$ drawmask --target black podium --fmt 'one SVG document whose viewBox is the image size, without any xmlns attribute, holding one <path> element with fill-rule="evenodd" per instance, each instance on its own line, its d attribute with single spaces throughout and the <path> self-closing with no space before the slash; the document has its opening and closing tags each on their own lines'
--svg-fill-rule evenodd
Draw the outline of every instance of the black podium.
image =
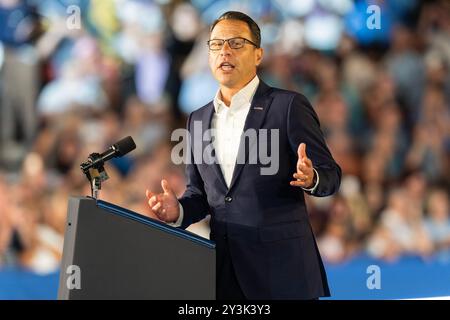
<svg viewBox="0 0 450 320">
<path fill-rule="evenodd" d="M 69 199 L 67 221 L 58 295 L 58 299 L 136 299 L 179 300 L 215 299 L 215 243 L 190 232 L 172 227 L 166 224 L 112 204 L 86 197 L 73 197 Z"/>
</svg>

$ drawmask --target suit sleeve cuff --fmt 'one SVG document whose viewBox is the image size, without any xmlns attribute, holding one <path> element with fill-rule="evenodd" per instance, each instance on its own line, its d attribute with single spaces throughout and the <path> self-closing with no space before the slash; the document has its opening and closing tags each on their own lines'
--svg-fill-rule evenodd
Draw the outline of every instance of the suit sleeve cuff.
<svg viewBox="0 0 450 320">
<path fill-rule="evenodd" d="M 314 193 L 317 188 L 319 184 L 319 179 L 320 181 L 319 175 L 316 169 L 314 167 L 313 169 L 316 175 L 317 179 L 315 184 L 312 188 L 306 189 L 308 188 L 302 188 L 303 190 L 312 194 Z"/>
<path fill-rule="evenodd" d="M 170 223 L 166 223 L 169 225 L 175 227 L 179 227 L 183 224 L 182 223 L 184 216 L 184 210 L 180 202 L 179 205 L 179 219 L 178 217 L 177 221 Z"/>
</svg>

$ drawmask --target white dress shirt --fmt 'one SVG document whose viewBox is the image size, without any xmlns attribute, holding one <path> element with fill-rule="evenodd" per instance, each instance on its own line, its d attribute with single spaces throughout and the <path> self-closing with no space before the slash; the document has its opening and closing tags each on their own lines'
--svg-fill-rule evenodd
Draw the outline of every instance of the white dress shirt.
<svg viewBox="0 0 450 320">
<path fill-rule="evenodd" d="M 228 188 L 230 186 L 235 166 L 239 148 L 241 136 L 244 128 L 245 123 L 251 104 L 254 95 L 260 82 L 258 76 L 255 76 L 250 82 L 233 96 L 230 102 L 230 106 L 227 106 L 221 99 L 220 88 L 217 92 L 213 101 L 215 111 L 212 118 L 211 125 L 215 139 L 213 139 L 213 145 L 217 159 Z M 180 226 L 183 219 L 183 209 L 180 203 L 180 216 L 178 220 L 171 225 L 175 226 Z M 313 192 L 317 188 L 319 181 L 319 177 L 317 172 L 314 168 L 317 177 L 317 181 L 313 188 L 303 190 Z"/>
<path fill-rule="evenodd" d="M 241 137 L 253 97 L 259 84 L 259 80 L 256 75 L 249 83 L 232 97 L 229 108 L 221 99 L 220 89 L 218 90 L 213 101 L 215 112 L 212 118 L 211 127 L 215 135 L 213 142 L 214 149 L 225 181 L 229 188 L 231 181 L 238 153 Z"/>
</svg>

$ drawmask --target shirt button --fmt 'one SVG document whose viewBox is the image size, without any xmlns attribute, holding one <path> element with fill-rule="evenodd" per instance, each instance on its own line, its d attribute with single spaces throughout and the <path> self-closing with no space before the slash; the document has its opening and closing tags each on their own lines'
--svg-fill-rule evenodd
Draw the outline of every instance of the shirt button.
<svg viewBox="0 0 450 320">
<path fill-rule="evenodd" d="M 231 201 L 232 203 L 233 198 L 231 197 L 225 197 L 225 201 L 230 203 Z"/>
</svg>

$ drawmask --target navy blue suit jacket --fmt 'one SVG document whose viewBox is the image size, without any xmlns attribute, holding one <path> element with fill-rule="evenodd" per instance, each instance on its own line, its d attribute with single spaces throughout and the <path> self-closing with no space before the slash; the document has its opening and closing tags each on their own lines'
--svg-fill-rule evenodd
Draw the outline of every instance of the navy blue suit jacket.
<svg viewBox="0 0 450 320">
<path fill-rule="evenodd" d="M 207 148 L 211 143 L 206 134 L 206 139 L 192 139 L 191 144 L 190 164 L 186 165 L 187 179 L 187 190 L 179 200 L 184 209 L 184 216 L 181 228 L 185 228 L 210 214 L 211 240 L 216 240 L 226 234 L 233 263 L 239 284 L 248 299 L 309 299 L 330 295 L 324 268 L 309 221 L 303 189 L 290 185 L 298 158 L 297 150 L 300 143 L 306 143 L 307 153 L 319 175 L 320 180 L 314 196 L 327 196 L 336 192 L 340 186 L 341 169 L 334 160 L 325 142 L 316 113 L 306 98 L 299 93 L 270 87 L 261 81 L 254 96 L 245 124 L 244 131 L 248 129 L 279 129 L 279 169 L 275 175 L 262 175 L 260 169 L 269 165 L 248 163 L 250 148 L 241 148 L 239 152 L 244 152 L 247 160 L 245 164 L 236 164 L 230 186 L 226 185 L 219 164 L 208 164 L 203 161 L 195 161 L 192 150 L 196 147 Z M 211 127 L 211 121 L 214 111 L 213 103 L 211 102 L 190 114 L 187 126 L 192 137 L 196 137 L 194 128 L 201 128 L 202 134 Z M 201 121 L 201 126 L 194 126 L 194 121 Z M 245 146 L 241 138 L 241 147 Z"/>
</svg>

